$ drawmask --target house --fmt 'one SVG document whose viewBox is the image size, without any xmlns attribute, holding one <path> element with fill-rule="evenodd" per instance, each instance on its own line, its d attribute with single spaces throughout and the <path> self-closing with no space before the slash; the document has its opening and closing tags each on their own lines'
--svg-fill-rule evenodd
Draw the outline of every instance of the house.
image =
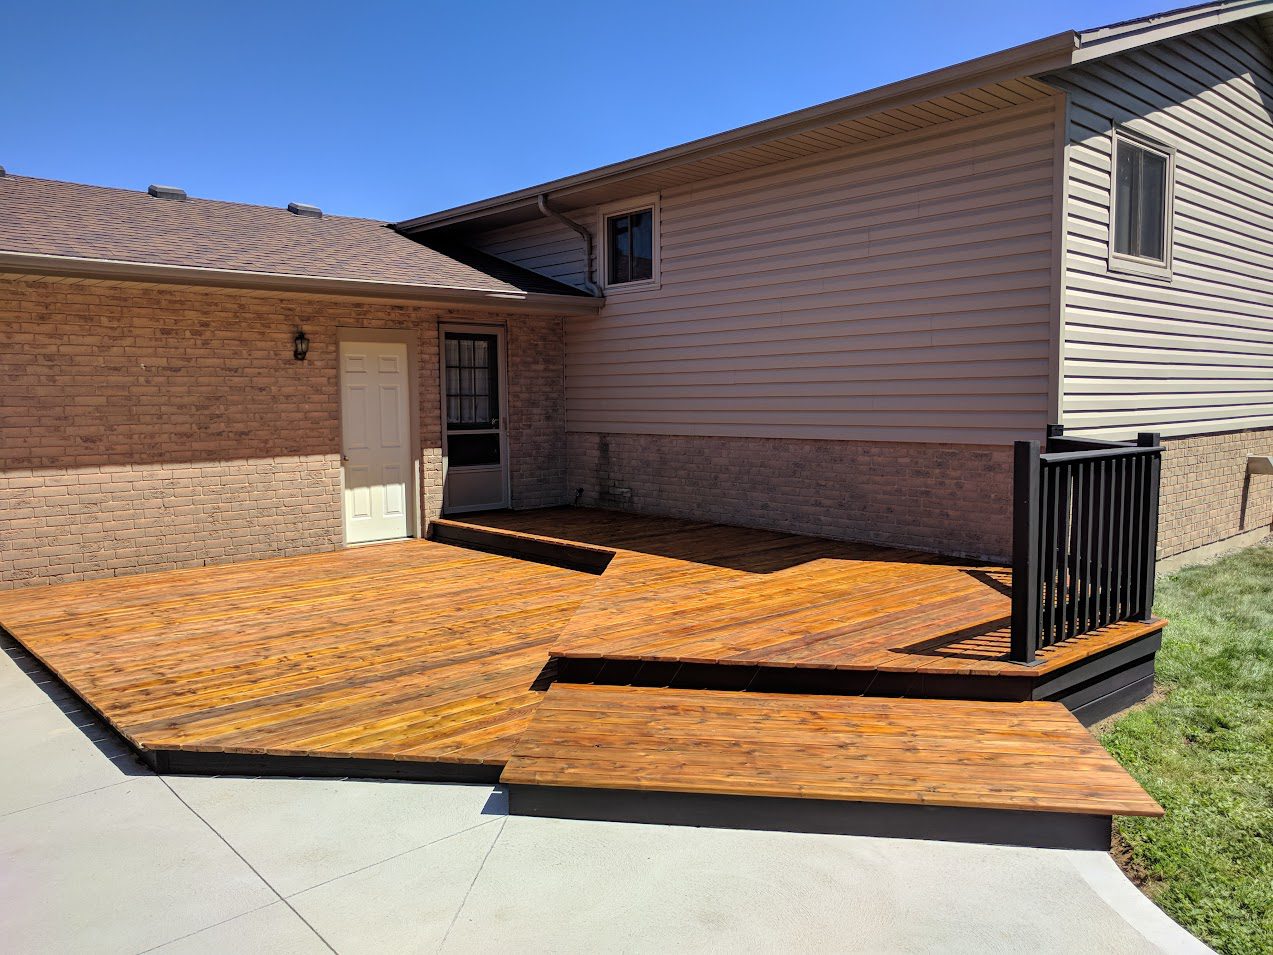
<svg viewBox="0 0 1273 955">
<path fill-rule="evenodd" d="M 1158 556 L 1262 536 L 1273 518 L 1273 480 L 1258 473 L 1273 444 L 1273 3 L 1234 0 L 1049 38 L 636 159 L 396 224 L 332 216 L 301 203 L 278 209 L 199 199 L 167 186 L 140 192 L 0 175 L 0 543 L 0 588 L 330 550 L 349 544 L 421 536 L 442 513 L 582 504 L 1000 559 L 1012 553 L 1013 441 L 1040 438 L 1051 422 L 1082 438 L 1119 440 L 1154 431 L 1165 441 Z"/>
</svg>

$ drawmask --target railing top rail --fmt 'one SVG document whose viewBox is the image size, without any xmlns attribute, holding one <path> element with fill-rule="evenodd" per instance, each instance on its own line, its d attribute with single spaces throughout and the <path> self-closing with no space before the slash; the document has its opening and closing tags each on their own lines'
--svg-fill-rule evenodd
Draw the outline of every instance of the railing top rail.
<svg viewBox="0 0 1273 955">
<path fill-rule="evenodd" d="M 1134 442 L 1124 441 L 1114 441 L 1102 439 L 1080 438 L 1075 438 L 1062 435 L 1049 435 L 1044 446 L 1045 451 L 1067 451 L 1096 450 L 1134 446 Z"/>
<path fill-rule="evenodd" d="M 1121 457 L 1158 454 L 1164 450 L 1160 444 L 1151 446 L 1124 446 L 1095 450 L 1060 452 L 1052 452 L 1040 454 L 1040 461 L 1045 464 L 1062 464 L 1087 460 L 1104 460 Z"/>
</svg>

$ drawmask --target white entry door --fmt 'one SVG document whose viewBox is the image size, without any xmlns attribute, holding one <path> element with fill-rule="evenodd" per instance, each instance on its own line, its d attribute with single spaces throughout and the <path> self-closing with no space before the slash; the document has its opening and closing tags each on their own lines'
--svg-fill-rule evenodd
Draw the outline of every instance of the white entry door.
<svg viewBox="0 0 1273 955">
<path fill-rule="evenodd" d="M 409 499 L 411 451 L 407 346 L 403 343 L 341 341 L 340 350 L 345 524 L 347 544 L 389 540 L 409 537 L 410 516 Z"/>
</svg>

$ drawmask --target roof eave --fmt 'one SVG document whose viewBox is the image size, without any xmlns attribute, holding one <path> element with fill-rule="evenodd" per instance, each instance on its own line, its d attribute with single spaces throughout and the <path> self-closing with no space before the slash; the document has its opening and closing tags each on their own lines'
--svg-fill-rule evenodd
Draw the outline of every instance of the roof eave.
<svg viewBox="0 0 1273 955">
<path fill-rule="evenodd" d="M 1054 71 L 1072 65 L 1079 38 L 1073 30 L 829 102 L 607 166 L 480 201 L 395 223 L 393 228 L 407 234 L 434 230 L 533 204 L 542 193 L 560 197 L 573 191 L 648 173 L 839 122 L 999 80 Z"/>
<path fill-rule="evenodd" d="M 1220 0 L 1216 2 L 1200 4 L 1126 22 L 1079 32 L 1074 62 L 1078 64 L 1190 33 L 1242 20 L 1265 13 L 1273 13 L 1273 0 Z"/>
<path fill-rule="evenodd" d="M 274 273 L 241 271 L 4 251 L 0 251 L 0 273 L 46 275 L 55 277 L 168 284 L 355 297 L 446 306 L 480 307 L 497 310 L 560 314 L 592 314 L 604 304 L 604 300 L 583 296 L 431 286 Z"/>
</svg>

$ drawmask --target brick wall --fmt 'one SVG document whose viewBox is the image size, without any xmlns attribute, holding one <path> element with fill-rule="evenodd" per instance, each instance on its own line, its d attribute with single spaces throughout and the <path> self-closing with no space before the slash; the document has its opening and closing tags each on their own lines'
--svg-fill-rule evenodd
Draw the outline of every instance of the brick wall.
<svg viewBox="0 0 1273 955">
<path fill-rule="evenodd" d="M 342 535 L 337 327 L 401 328 L 417 334 L 422 513 L 426 520 L 438 514 L 441 501 L 440 403 L 438 393 L 438 320 L 505 321 L 518 354 L 509 381 L 519 409 L 511 418 L 510 444 L 527 452 L 524 462 L 512 457 L 514 507 L 561 501 L 561 394 L 551 369 L 560 363 L 561 319 L 451 313 L 407 304 L 375 304 L 307 296 L 267 296 L 218 290 L 133 285 L 89 286 L 3 276 L 0 292 L 0 588 L 323 550 L 341 546 Z M 300 325 L 313 342 L 307 362 L 293 360 L 291 339 Z"/>
<path fill-rule="evenodd" d="M 1010 557 L 1012 448 L 909 443 L 572 433 L 567 436 L 569 469 L 567 490 L 584 489 L 582 503 L 839 538 L 906 545 L 931 550 L 1003 559 Z"/>
<path fill-rule="evenodd" d="M 1273 428 L 1165 439 L 1160 503 L 1159 558 L 1165 558 L 1252 531 L 1273 529 L 1273 476 L 1246 475 L 1247 455 L 1273 455 Z"/>
<path fill-rule="evenodd" d="M 507 348 L 509 369 L 509 452 L 512 465 L 511 493 L 514 506 L 527 508 L 557 505 L 565 502 L 566 461 L 565 444 L 564 325 L 560 318 L 540 318 L 527 316 L 509 325 Z"/>
</svg>

